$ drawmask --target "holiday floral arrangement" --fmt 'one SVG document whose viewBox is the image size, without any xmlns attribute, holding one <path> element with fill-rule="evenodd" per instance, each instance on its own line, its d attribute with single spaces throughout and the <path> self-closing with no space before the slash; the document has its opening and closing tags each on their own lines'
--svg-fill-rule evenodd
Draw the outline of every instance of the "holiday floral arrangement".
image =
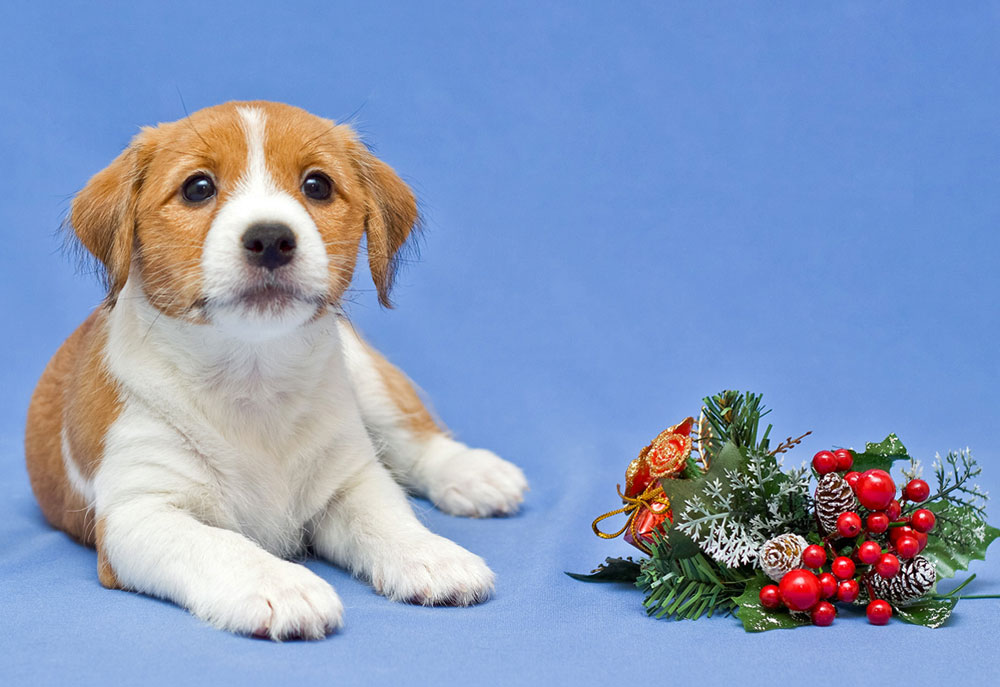
<svg viewBox="0 0 1000 687">
<path fill-rule="evenodd" d="M 863 607 L 870 623 L 884 626 L 892 617 L 928 627 L 941 627 L 955 607 L 961 592 L 973 576 L 947 594 L 937 593 L 937 582 L 967 568 L 972 559 L 984 559 L 987 548 L 1000 532 L 985 521 L 986 494 L 972 481 L 982 470 L 967 450 L 936 457 L 932 486 L 920 476 L 921 468 L 894 434 L 859 451 L 843 448 L 815 453 L 810 466 L 788 470 L 782 466 L 782 455 L 797 446 L 807 434 L 770 448 L 770 425 L 761 433 L 761 418 L 768 413 L 760 395 L 727 391 L 705 399 L 698 422 L 691 417 L 659 434 L 627 467 L 624 491 L 617 489 L 624 506 L 598 517 L 593 532 L 606 539 L 621 536 L 648 556 L 640 561 L 611 557 L 590 574 L 569 574 L 583 581 L 627 581 L 644 590 L 646 612 L 659 618 L 694 619 L 719 613 L 736 614 L 748 632 L 834 622 L 838 605 Z M 625 515 L 625 526 L 611 534 L 600 529 L 602 521 Z"/>
</svg>

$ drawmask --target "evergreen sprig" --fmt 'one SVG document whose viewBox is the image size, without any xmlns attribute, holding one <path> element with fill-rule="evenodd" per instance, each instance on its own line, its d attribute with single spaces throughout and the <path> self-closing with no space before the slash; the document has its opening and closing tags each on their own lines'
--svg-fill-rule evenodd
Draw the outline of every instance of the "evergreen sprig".
<svg viewBox="0 0 1000 687">
<path fill-rule="evenodd" d="M 731 614 L 738 608 L 735 600 L 743 591 L 749 578 L 740 571 L 726 568 L 700 553 L 688 558 L 675 558 L 671 549 L 664 539 L 658 537 L 650 558 L 642 562 L 641 572 L 635 584 L 646 593 L 644 605 L 648 614 L 657 618 L 682 619 L 695 619 L 720 613 Z"/>
<path fill-rule="evenodd" d="M 950 451 L 943 459 L 937 455 L 933 466 L 938 487 L 937 492 L 926 499 L 926 503 L 945 502 L 954 507 L 965 507 L 976 513 L 980 518 L 985 520 L 986 514 L 985 507 L 988 495 L 972 480 L 981 474 L 982 470 L 968 448 L 961 451 Z M 915 509 L 914 505 L 910 510 Z"/>
<path fill-rule="evenodd" d="M 804 469 L 785 471 L 778 457 L 757 449 L 740 448 L 731 443 L 720 450 L 705 476 L 693 482 L 664 480 L 662 484 L 673 505 L 674 521 L 666 536 L 673 545 L 689 542 L 694 546 L 680 547 L 694 554 L 693 547 L 730 569 L 756 566 L 759 548 L 777 533 L 793 532 L 806 534 L 812 525 L 811 502 L 808 489 L 809 473 Z"/>
<path fill-rule="evenodd" d="M 769 446 L 769 434 L 773 426 L 769 424 L 760 438 L 758 438 L 761 419 L 771 411 L 763 405 L 762 394 L 727 390 L 703 399 L 703 413 L 711 428 L 711 432 L 707 433 L 701 428 L 702 448 L 710 457 L 718 453 L 726 443 L 731 442 L 739 448 L 752 448 L 766 453 Z"/>
</svg>

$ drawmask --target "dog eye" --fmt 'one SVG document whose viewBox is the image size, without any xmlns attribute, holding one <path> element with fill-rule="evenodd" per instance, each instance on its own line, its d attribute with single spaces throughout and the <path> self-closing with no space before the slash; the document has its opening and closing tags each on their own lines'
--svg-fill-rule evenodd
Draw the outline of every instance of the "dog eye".
<svg viewBox="0 0 1000 687">
<path fill-rule="evenodd" d="M 203 174 L 198 174 L 192 176 L 186 180 L 182 186 L 182 194 L 185 200 L 194 203 L 200 203 L 212 197 L 216 194 L 216 188 L 214 183 L 211 178 Z"/>
<path fill-rule="evenodd" d="M 333 183 L 325 174 L 318 172 L 313 172 L 308 175 L 303 182 L 301 189 L 304 195 L 309 198 L 315 200 L 328 200 L 331 196 L 333 192 Z"/>
</svg>

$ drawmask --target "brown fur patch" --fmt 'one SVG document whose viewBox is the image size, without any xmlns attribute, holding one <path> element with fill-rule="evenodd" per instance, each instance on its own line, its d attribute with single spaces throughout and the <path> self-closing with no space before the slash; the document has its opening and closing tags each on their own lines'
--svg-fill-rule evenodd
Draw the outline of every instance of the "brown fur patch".
<svg viewBox="0 0 1000 687">
<path fill-rule="evenodd" d="M 104 546 L 104 537 L 105 523 L 103 517 L 97 521 L 96 528 L 96 546 L 98 557 L 98 578 L 101 585 L 109 589 L 124 589 L 112 568 L 107 558 Z"/>
<path fill-rule="evenodd" d="M 380 353 L 359 336 L 360 340 L 370 356 L 390 398 L 403 417 L 403 422 L 411 432 L 420 437 L 438 433 L 447 433 L 447 430 L 436 421 L 422 400 L 411 380 Z"/>
<path fill-rule="evenodd" d="M 416 200 L 409 188 L 388 166 L 369 153 L 351 129 L 292 106 L 268 102 L 233 102 L 201 110 L 182 120 L 143 129 L 126 150 L 106 168 L 93 177 L 72 203 L 71 224 L 83 244 L 106 266 L 111 301 L 124 284 L 132 265 L 138 264 L 149 301 L 165 314 L 201 323 L 201 258 L 204 241 L 218 212 L 237 189 L 246 169 L 248 148 L 240 109 L 255 108 L 265 116 L 265 165 L 276 184 L 307 209 L 322 236 L 330 260 L 328 302 L 337 301 L 351 282 L 361 236 L 366 233 L 371 271 L 382 304 L 388 306 L 396 256 L 417 220 Z M 184 181 L 195 174 L 208 174 L 214 181 L 218 193 L 202 203 L 187 203 L 180 194 Z M 336 191 L 331 200 L 316 202 L 301 193 L 302 180 L 312 171 L 322 171 L 333 181 Z"/>
<path fill-rule="evenodd" d="M 95 541 L 93 512 L 84 499 L 69 482 L 62 454 L 62 433 L 65 426 L 71 455 L 81 475 L 91 479 L 103 453 L 105 434 L 120 412 L 118 394 L 104 367 L 103 351 L 106 340 L 106 311 L 101 309 L 94 312 L 66 341 L 49 362 L 33 395 L 28 412 L 25 440 L 27 467 L 33 490 L 47 520 L 83 543 L 93 545 Z"/>
</svg>

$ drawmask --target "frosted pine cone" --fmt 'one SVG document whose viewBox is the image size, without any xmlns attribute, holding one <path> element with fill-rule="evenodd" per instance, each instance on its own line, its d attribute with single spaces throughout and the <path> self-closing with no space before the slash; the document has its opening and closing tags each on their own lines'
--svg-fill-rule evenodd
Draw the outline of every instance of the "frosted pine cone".
<svg viewBox="0 0 1000 687">
<path fill-rule="evenodd" d="M 837 520 L 842 513 L 855 510 L 857 506 L 855 495 L 850 485 L 836 473 L 828 473 L 820 479 L 814 494 L 815 510 L 822 534 L 830 534 L 836 531 Z"/>
<path fill-rule="evenodd" d="M 787 533 L 771 539 L 764 543 L 759 552 L 759 563 L 762 570 L 775 582 L 779 582 L 786 573 L 794 569 L 802 567 L 801 555 L 804 549 L 808 546 L 808 542 L 801 536 L 791 533 Z"/>
<path fill-rule="evenodd" d="M 868 577 L 876 597 L 883 599 L 894 605 L 903 605 L 925 595 L 932 587 L 936 579 L 936 570 L 933 564 L 926 558 L 922 556 L 917 556 L 912 559 L 901 561 L 901 567 L 896 576 L 886 579 L 874 572 Z"/>
</svg>

